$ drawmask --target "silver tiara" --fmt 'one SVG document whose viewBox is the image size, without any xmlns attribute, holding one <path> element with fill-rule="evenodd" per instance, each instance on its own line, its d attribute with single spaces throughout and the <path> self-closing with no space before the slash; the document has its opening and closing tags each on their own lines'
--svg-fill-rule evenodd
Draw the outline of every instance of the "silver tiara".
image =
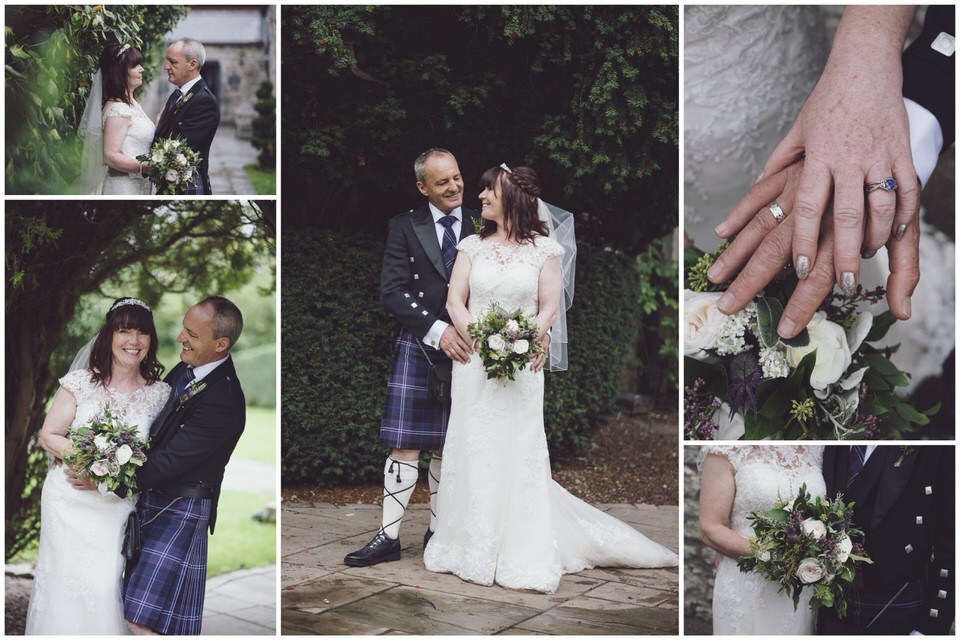
<svg viewBox="0 0 960 640">
<path fill-rule="evenodd" d="M 116 58 L 118 58 L 130 48 L 132 46 L 129 44 L 124 44 L 116 55 Z"/>
<path fill-rule="evenodd" d="M 500 168 L 501 168 L 507 172 L 512 175 L 514 173 L 513 172 L 505 163 L 501 163 Z"/>
<path fill-rule="evenodd" d="M 143 301 L 135 298 L 126 298 L 115 303 L 111 308 L 108 313 L 111 313 L 117 309 L 123 306 L 131 305 L 135 305 L 143 308 L 149 312 L 151 312 L 150 307 L 146 305 Z"/>
</svg>

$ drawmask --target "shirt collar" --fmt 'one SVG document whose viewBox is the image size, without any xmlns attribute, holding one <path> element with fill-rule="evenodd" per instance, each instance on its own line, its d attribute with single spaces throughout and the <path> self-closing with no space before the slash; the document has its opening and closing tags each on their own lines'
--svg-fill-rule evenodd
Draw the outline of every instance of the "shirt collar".
<svg viewBox="0 0 960 640">
<path fill-rule="evenodd" d="M 435 225 L 440 222 L 438 221 L 446 215 L 432 203 L 428 202 L 429 208 L 434 220 Z M 457 220 L 462 222 L 462 218 L 461 207 L 458 207 L 449 214 L 457 219 Z"/>
<path fill-rule="evenodd" d="M 198 81 L 202 79 L 202 76 L 197 76 L 197 77 L 187 82 L 181 87 L 179 89 L 185 97 L 189 91 Z"/>
<path fill-rule="evenodd" d="M 194 380 L 198 382 L 208 375 L 227 360 L 229 356 L 225 356 L 224 358 L 198 366 L 193 368 L 194 376 L 195 376 Z"/>
</svg>

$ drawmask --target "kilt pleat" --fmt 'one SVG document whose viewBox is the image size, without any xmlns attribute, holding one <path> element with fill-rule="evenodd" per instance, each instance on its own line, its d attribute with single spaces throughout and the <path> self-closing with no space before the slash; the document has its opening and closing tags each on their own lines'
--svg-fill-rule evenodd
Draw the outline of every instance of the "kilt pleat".
<svg viewBox="0 0 960 640">
<path fill-rule="evenodd" d="M 428 374 L 430 366 L 415 337 L 407 329 L 402 329 L 396 342 L 393 360 L 388 378 L 385 403 L 380 432 L 380 444 L 391 448 L 428 450 L 442 449 L 449 417 L 449 405 L 438 403 L 430 397 L 428 387 Z M 438 353 L 434 348 L 425 345 L 426 352 Z M 441 355 L 437 361 L 443 366 L 448 366 Z"/>
<path fill-rule="evenodd" d="M 184 498 L 153 492 L 141 494 L 138 510 L 142 531 L 143 547 L 136 565 L 129 571 L 124 584 L 124 612 L 127 620 L 146 626 L 159 633 L 167 635 L 199 635 L 201 628 L 206 578 L 207 546 L 207 529 L 212 503 L 210 498 Z"/>
</svg>

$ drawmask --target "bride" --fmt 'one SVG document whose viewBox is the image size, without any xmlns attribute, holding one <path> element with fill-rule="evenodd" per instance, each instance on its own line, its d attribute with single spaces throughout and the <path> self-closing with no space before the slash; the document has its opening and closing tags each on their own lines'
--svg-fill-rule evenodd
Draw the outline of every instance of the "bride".
<svg viewBox="0 0 960 640">
<path fill-rule="evenodd" d="M 90 481 L 66 468 L 62 460 L 72 446 L 65 435 L 67 428 L 81 426 L 102 412 L 105 406 L 124 423 L 136 426 L 143 438 L 169 396 L 170 387 L 159 379 L 163 368 L 156 358 L 158 342 L 152 315 L 146 304 L 136 298 L 120 298 L 113 304 L 87 355 L 83 349 L 73 369 L 59 380 L 61 384 L 41 429 L 40 443 L 54 461 L 44 481 L 41 502 L 41 528 L 38 559 L 26 623 L 26 635 L 117 635 L 129 633 L 124 617 L 121 584 L 123 565 L 121 550 L 127 516 L 134 511 L 134 502 L 91 489 Z"/>
<path fill-rule="evenodd" d="M 127 195 L 150 195 L 152 190 L 147 163 L 138 161 L 136 157 L 148 152 L 154 136 L 155 125 L 135 98 L 135 92 L 141 86 L 143 77 L 142 56 L 139 50 L 127 44 L 122 45 L 112 44 L 105 48 L 100 58 L 100 68 L 94 79 L 93 87 L 81 120 L 80 134 L 84 140 L 81 168 L 81 187 L 84 194 Z"/>
<path fill-rule="evenodd" d="M 746 554 L 751 527 L 746 517 L 750 511 L 771 509 L 778 499 L 794 499 L 804 483 L 812 498 L 826 495 L 826 487 L 822 472 L 823 446 L 706 446 L 701 451 L 702 467 L 700 483 L 700 531 L 703 542 L 720 554 L 713 595 L 713 635 L 813 635 L 815 615 L 807 605 L 809 598 L 804 593 L 795 611 L 791 597 L 778 592 L 779 586 L 756 573 L 741 573 L 735 559 Z"/>
<path fill-rule="evenodd" d="M 655 567 L 677 566 L 678 555 L 643 536 L 630 526 L 572 496 L 552 480 L 543 420 L 544 356 L 540 356 L 505 385 L 489 379 L 476 352 L 465 365 L 454 364 L 451 412 L 444 449 L 436 531 L 423 555 L 427 570 L 453 573 L 470 582 L 554 593 L 562 575 L 598 566 Z M 540 193 L 537 176 L 530 168 L 502 166 L 488 170 L 482 177 L 481 214 L 486 222 L 482 231 L 461 241 L 449 285 L 447 308 L 456 330 L 469 342 L 467 326 L 495 303 L 509 311 L 520 309 L 541 327 L 553 327 L 555 334 L 566 333 L 555 319 L 566 307 L 561 304 L 564 248 L 548 234 L 546 205 L 537 199 Z M 566 337 L 553 335 L 555 346 L 564 347 Z M 563 357 L 551 358 L 565 368 Z M 538 205 L 544 209 L 543 217 L 538 217 Z M 551 341 L 545 331 L 541 342 Z"/>
</svg>

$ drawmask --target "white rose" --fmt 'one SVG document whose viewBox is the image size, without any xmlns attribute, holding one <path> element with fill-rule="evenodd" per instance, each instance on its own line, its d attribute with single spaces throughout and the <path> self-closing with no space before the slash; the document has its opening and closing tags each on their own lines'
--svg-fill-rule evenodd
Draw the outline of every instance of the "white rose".
<svg viewBox="0 0 960 640">
<path fill-rule="evenodd" d="M 801 561 L 797 570 L 797 575 L 801 582 L 805 584 L 811 584 L 819 581 L 827 574 L 820 563 L 814 558 L 808 558 Z"/>
<path fill-rule="evenodd" d="M 177 181 L 178 176 L 177 172 L 171 169 L 166 172 L 165 177 L 165 181 L 173 183 Z"/>
<path fill-rule="evenodd" d="M 729 405 L 725 403 L 721 403 L 720 407 L 713 415 L 713 421 L 717 424 L 718 428 L 715 437 L 719 440 L 736 440 L 741 438 L 745 433 L 745 424 L 743 416 L 739 413 L 732 413 Z"/>
<path fill-rule="evenodd" d="M 158 149 L 151 157 L 151 162 L 154 164 L 159 164 L 163 161 L 164 157 L 162 153 Z"/>
<path fill-rule="evenodd" d="M 836 549 L 837 551 L 837 558 L 840 563 L 846 562 L 852 550 L 853 544 L 848 536 L 843 536 L 838 542 Z"/>
<path fill-rule="evenodd" d="M 164 151 L 169 151 L 171 147 L 171 142 L 172 141 L 169 140 L 165 141 L 162 147 Z"/>
<path fill-rule="evenodd" d="M 828 533 L 825 524 L 821 521 L 808 518 L 801 523 L 802 530 L 805 534 L 810 535 L 817 539 L 821 539 Z"/>
<path fill-rule="evenodd" d="M 180 143 L 181 144 L 179 140 L 172 140 L 170 144 L 171 144 L 172 148 L 176 149 L 180 147 Z"/>
<path fill-rule="evenodd" d="M 850 352 L 855 353 L 871 330 L 873 322 L 873 317 L 870 312 L 864 311 L 859 314 L 853 324 L 848 330 L 846 335 Z"/>
<path fill-rule="evenodd" d="M 762 562 L 769 562 L 771 558 L 771 555 L 769 551 L 765 551 L 759 556 L 759 560 Z"/>
<path fill-rule="evenodd" d="M 504 348 L 505 344 L 504 338 L 499 334 L 493 334 L 488 338 L 487 343 L 489 347 L 495 351 L 500 351 Z"/>
<path fill-rule="evenodd" d="M 704 360 L 711 356 L 704 350 L 714 348 L 727 317 L 717 309 L 716 303 L 723 294 L 719 292 L 696 292 L 684 290 L 684 323 L 685 327 L 684 346 L 684 355 L 692 357 L 698 360 Z"/>
<path fill-rule="evenodd" d="M 806 327 L 809 335 L 809 345 L 802 347 L 786 347 L 787 359 L 791 367 L 795 368 L 806 355 L 816 350 L 816 362 L 810 379 L 813 389 L 823 390 L 829 385 L 837 382 L 851 363 L 851 354 L 843 328 L 836 324 L 827 320 L 824 312 L 818 311 Z"/>
<path fill-rule="evenodd" d="M 515 354 L 526 354 L 529 350 L 529 341 L 521 339 L 516 341 L 513 348 Z"/>
<path fill-rule="evenodd" d="M 186 166 L 187 164 L 187 159 L 184 154 L 180 153 L 182 154 L 178 154 L 176 158 L 176 162 L 181 166 Z"/>
<path fill-rule="evenodd" d="M 108 465 L 105 460 L 97 460 L 91 465 L 90 469 L 91 473 L 97 476 L 102 477 L 107 475 L 109 471 Z"/>
<path fill-rule="evenodd" d="M 116 458 L 118 463 L 122 465 L 127 463 L 130 459 L 133 453 L 132 448 L 128 445 L 124 444 L 117 449 L 116 454 Z"/>
<path fill-rule="evenodd" d="M 506 331 L 516 333 L 521 329 L 517 321 L 513 320 L 509 320 L 506 324 Z"/>
<path fill-rule="evenodd" d="M 94 437 L 94 443 L 98 450 L 102 451 L 106 450 L 109 446 L 109 441 L 106 436 L 101 434 Z"/>
</svg>

